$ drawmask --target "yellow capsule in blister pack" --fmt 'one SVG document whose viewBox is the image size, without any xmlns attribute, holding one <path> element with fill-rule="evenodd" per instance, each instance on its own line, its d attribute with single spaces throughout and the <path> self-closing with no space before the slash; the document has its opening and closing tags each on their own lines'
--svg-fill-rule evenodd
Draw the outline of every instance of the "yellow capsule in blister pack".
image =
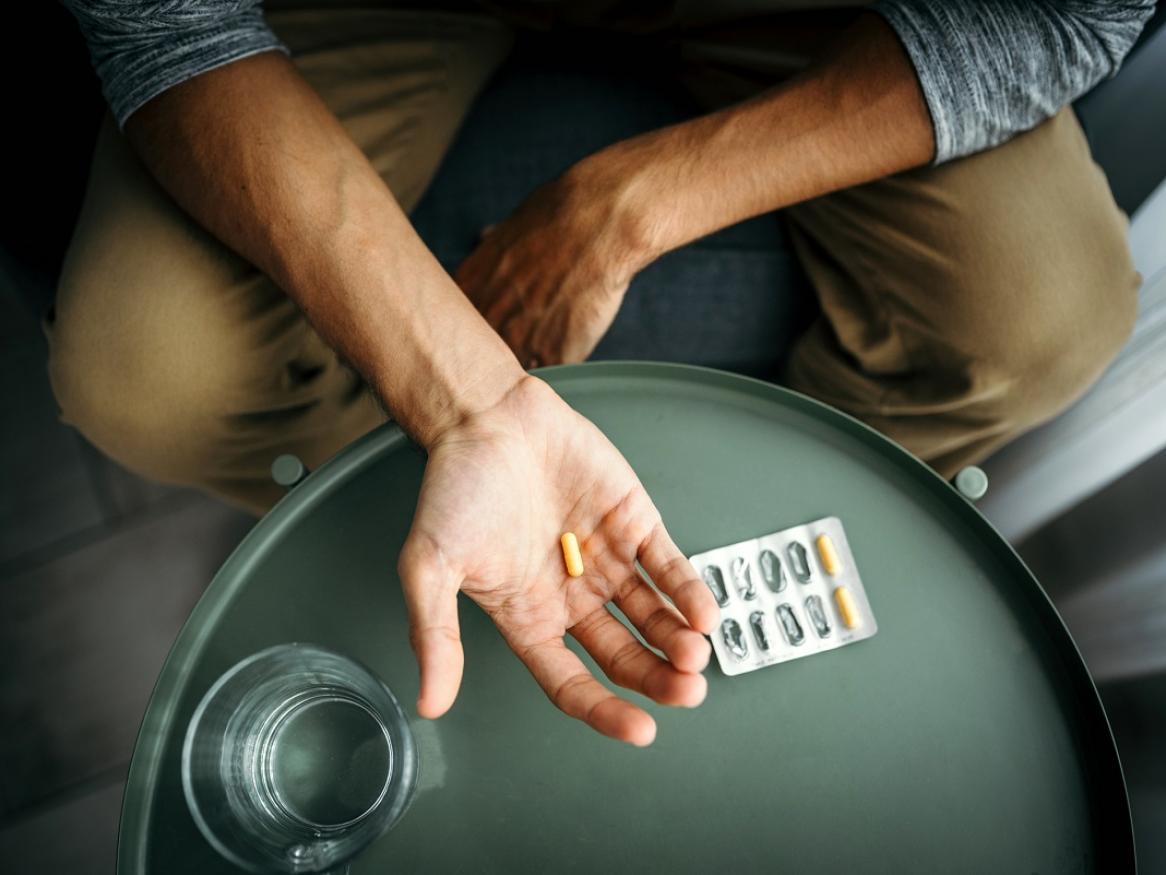
<svg viewBox="0 0 1166 875">
<path fill-rule="evenodd" d="M 570 531 L 561 535 L 561 545 L 567 572 L 572 577 L 582 576 L 584 568 L 579 545 L 575 534 Z"/>
<path fill-rule="evenodd" d="M 835 576 L 842 571 L 842 561 L 832 540 L 827 534 L 820 534 L 816 540 L 816 545 L 823 568 L 828 575 Z"/>
<path fill-rule="evenodd" d="M 833 592 L 833 597 L 843 624 L 849 629 L 853 629 L 861 624 L 862 618 L 854 598 L 849 589 L 844 586 L 837 586 Z"/>
</svg>

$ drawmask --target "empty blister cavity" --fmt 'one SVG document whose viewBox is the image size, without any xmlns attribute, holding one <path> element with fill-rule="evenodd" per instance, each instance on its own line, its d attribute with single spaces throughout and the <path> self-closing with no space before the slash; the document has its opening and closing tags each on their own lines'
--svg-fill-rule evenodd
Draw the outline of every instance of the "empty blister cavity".
<svg viewBox="0 0 1166 875">
<path fill-rule="evenodd" d="M 781 628 L 781 633 L 785 636 L 785 640 L 796 647 L 806 640 L 806 633 L 802 631 L 802 624 L 798 622 L 798 616 L 791 605 L 787 603 L 777 606 L 777 621 Z"/>
<path fill-rule="evenodd" d="M 745 659 L 748 653 L 748 647 L 741 625 L 734 619 L 730 618 L 723 621 L 721 628 L 722 639 L 728 652 L 738 661 Z"/>
<path fill-rule="evenodd" d="M 767 587 L 773 592 L 781 592 L 787 584 L 785 572 L 778 556 L 771 550 L 765 549 L 760 554 L 758 559 L 762 577 Z"/>
<path fill-rule="evenodd" d="M 756 592 L 752 579 L 750 566 L 746 559 L 737 556 L 730 564 L 730 573 L 737 592 L 741 599 L 748 601 L 756 598 Z"/>
<path fill-rule="evenodd" d="M 810 581 L 811 574 L 808 553 L 805 547 L 799 541 L 792 541 L 787 547 L 786 553 L 791 572 L 799 582 L 804 583 Z"/>
<path fill-rule="evenodd" d="M 817 634 L 821 638 L 828 637 L 831 633 L 831 626 L 822 599 L 816 595 L 806 597 L 805 606 L 807 615 Z"/>
<path fill-rule="evenodd" d="M 766 625 L 764 613 L 759 610 L 751 613 L 749 618 L 749 622 L 753 635 L 758 647 L 762 651 L 770 651 L 770 644 L 768 632 Z"/>
<path fill-rule="evenodd" d="M 718 566 L 713 565 L 709 565 L 702 571 L 702 576 L 706 584 L 712 592 L 718 604 L 722 607 L 726 606 L 729 602 L 729 598 L 722 571 Z"/>
</svg>

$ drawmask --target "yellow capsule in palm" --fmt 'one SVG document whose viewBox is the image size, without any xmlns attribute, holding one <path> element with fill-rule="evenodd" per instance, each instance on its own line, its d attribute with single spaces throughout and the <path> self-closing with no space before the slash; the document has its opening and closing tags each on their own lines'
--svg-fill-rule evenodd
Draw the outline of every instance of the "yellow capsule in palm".
<svg viewBox="0 0 1166 875">
<path fill-rule="evenodd" d="M 579 545 L 575 533 L 567 532 L 561 536 L 560 542 L 567 571 L 572 578 L 582 576 L 584 568 Z"/>
</svg>

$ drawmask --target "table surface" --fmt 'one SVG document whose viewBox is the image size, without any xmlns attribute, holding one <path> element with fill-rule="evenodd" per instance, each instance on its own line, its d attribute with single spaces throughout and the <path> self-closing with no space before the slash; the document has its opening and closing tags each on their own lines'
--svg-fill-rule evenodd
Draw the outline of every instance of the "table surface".
<svg viewBox="0 0 1166 875">
<path fill-rule="evenodd" d="M 828 515 L 841 517 L 879 624 L 878 635 L 861 643 L 733 678 L 710 666 L 708 701 L 697 710 L 672 710 L 646 703 L 660 724 L 656 744 L 642 751 L 604 739 L 554 710 L 475 605 L 460 606 L 467 664 L 461 694 L 451 713 L 437 722 L 411 720 L 420 750 L 420 789 L 404 819 L 351 867 L 354 874 L 390 871 L 589 871 L 698 870 L 1059 872 L 1133 869 L 1132 831 L 1119 762 L 1100 702 L 1071 640 L 1045 595 L 1009 547 L 962 497 L 915 459 L 856 421 L 775 386 L 714 371 L 679 366 L 605 363 L 541 371 L 565 399 L 602 428 L 636 468 L 681 548 L 689 554 Z M 331 647 L 369 664 L 405 703 L 415 700 L 417 679 L 394 563 L 415 505 L 425 457 L 389 425 L 353 445 L 306 480 L 260 523 L 219 573 L 179 637 L 155 690 L 133 758 L 123 811 L 118 872 L 234 872 L 203 840 L 185 807 L 180 778 L 181 739 L 192 711 L 213 681 L 240 658 L 278 642 L 305 641 Z"/>
</svg>

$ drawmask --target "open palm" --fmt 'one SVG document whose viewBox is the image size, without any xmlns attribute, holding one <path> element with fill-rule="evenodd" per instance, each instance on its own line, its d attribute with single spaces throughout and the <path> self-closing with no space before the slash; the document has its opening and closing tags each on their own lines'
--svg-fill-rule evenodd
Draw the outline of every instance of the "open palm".
<svg viewBox="0 0 1166 875">
<path fill-rule="evenodd" d="M 717 617 L 715 601 L 666 532 L 658 512 L 627 462 L 594 425 L 571 409 L 545 384 L 531 377 L 492 411 L 456 427 L 431 448 L 416 515 L 400 560 L 400 572 L 410 615 L 412 640 L 421 668 L 420 714 L 436 718 L 451 706 L 461 679 L 463 657 L 458 630 L 456 594 L 463 590 L 490 615 L 508 644 L 559 708 L 607 735 L 641 745 L 652 742 L 656 727 L 647 712 L 616 696 L 596 680 L 562 639 L 569 632 L 592 656 L 612 681 L 663 704 L 694 706 L 704 699 L 706 684 L 701 674 L 711 651 L 701 632 L 711 632 Z M 567 576 L 559 546 L 560 534 L 575 531 L 584 557 L 585 573 L 577 579 Z M 665 660 L 644 645 L 607 610 L 613 601 Z M 641 579 L 634 565 L 637 559 L 660 591 Z"/>
</svg>

